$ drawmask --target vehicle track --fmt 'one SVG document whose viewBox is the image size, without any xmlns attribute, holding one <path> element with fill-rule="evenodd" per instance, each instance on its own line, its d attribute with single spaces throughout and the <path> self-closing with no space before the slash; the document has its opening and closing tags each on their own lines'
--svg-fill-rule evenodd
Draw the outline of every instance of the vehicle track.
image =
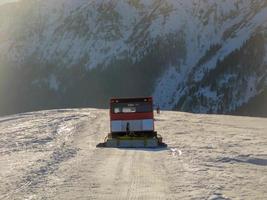
<svg viewBox="0 0 267 200">
<path fill-rule="evenodd" d="M 227 199 L 267 199 L 266 180 L 267 175 L 266 166 L 266 138 L 267 124 L 265 119 L 222 116 L 197 115 L 175 112 L 164 112 L 156 118 L 156 129 L 163 137 L 165 142 L 169 145 L 169 149 L 134 149 L 96 148 L 97 143 L 102 142 L 109 129 L 109 118 L 107 110 L 85 109 L 70 109 L 64 110 L 44 111 L 11 116 L 7 118 L 0 119 L 0 199 L 24 199 L 46 199 L 63 200 L 74 199 L 79 200 L 104 199 L 128 199 L 132 200 L 141 199 Z M 232 126 L 242 127 L 237 129 Z"/>
<path fill-rule="evenodd" d="M 152 157 L 157 156 L 155 152 L 145 151 L 147 150 L 113 149 L 101 149 L 96 152 L 95 158 L 99 164 L 96 169 L 97 170 L 92 171 L 92 177 L 94 177 L 95 183 L 100 185 L 98 187 L 94 188 L 93 192 L 97 199 L 128 199 L 132 200 L 141 199 L 168 199 L 168 185 L 166 181 L 160 176 L 164 176 L 164 171 L 159 167 L 154 166 L 159 166 Z"/>
</svg>

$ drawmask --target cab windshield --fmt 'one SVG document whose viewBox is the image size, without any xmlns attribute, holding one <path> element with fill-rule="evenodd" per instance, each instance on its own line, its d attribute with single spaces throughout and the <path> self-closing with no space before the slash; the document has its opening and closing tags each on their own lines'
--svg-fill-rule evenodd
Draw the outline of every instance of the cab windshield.
<svg viewBox="0 0 267 200">
<path fill-rule="evenodd" d="M 145 102 L 141 102 L 139 103 L 116 103 L 112 105 L 112 112 L 115 113 L 140 113 L 153 112 L 151 103 Z"/>
</svg>

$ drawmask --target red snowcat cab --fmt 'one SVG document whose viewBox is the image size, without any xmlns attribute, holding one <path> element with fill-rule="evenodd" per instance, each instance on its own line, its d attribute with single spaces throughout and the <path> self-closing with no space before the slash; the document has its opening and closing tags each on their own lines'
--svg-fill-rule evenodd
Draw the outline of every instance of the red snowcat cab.
<svg viewBox="0 0 267 200">
<path fill-rule="evenodd" d="M 105 139 L 104 143 L 99 144 L 98 146 L 111 147 L 134 148 L 151 147 L 162 147 L 166 146 L 162 141 L 162 137 L 155 132 L 154 127 L 153 101 L 152 97 L 147 97 L 145 98 L 114 98 L 110 100 L 110 132 Z"/>
</svg>

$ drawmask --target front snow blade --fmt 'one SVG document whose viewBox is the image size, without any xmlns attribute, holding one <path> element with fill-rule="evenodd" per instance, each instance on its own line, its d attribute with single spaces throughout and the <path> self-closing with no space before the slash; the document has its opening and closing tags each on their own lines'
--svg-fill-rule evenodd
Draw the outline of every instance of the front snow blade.
<svg viewBox="0 0 267 200">
<path fill-rule="evenodd" d="M 152 137 L 148 138 L 144 137 L 134 137 L 125 136 L 121 137 L 115 138 L 110 137 L 106 138 L 104 143 L 100 143 L 95 147 L 101 147 L 120 148 L 164 148 L 168 146 L 166 144 L 162 142 L 162 138 L 160 137 Z"/>
</svg>

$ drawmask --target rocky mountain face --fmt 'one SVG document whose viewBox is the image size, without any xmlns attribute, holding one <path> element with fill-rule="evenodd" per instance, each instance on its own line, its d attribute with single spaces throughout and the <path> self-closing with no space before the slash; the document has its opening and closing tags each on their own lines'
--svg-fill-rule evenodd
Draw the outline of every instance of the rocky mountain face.
<svg viewBox="0 0 267 200">
<path fill-rule="evenodd" d="M 97 0 L 19 0 L 0 4 L 0 114 L 13 113 L 32 110 L 65 107 L 107 107 L 109 96 L 154 96 L 155 103 L 165 109 L 205 113 L 227 113 L 262 114 L 267 113 L 267 0 L 223 0 L 219 1 L 207 0 Z"/>
</svg>

